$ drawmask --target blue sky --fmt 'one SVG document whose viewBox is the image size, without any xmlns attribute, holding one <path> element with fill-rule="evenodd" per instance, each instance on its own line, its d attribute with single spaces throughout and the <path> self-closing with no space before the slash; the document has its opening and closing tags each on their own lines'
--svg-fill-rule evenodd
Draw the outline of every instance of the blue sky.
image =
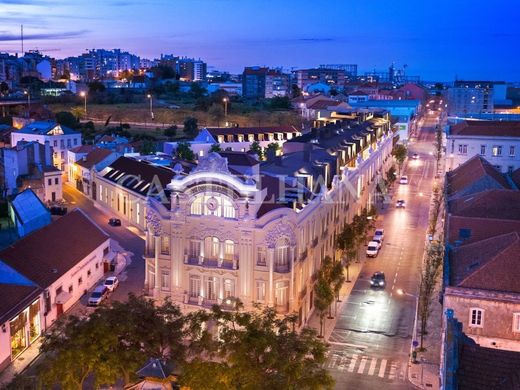
<svg viewBox="0 0 520 390">
<path fill-rule="evenodd" d="M 198 0 L 0 0 L 0 51 L 20 49 L 20 24 L 24 24 L 26 49 L 61 49 L 47 53 L 58 58 L 81 54 L 86 48 L 121 48 L 145 57 L 157 57 L 162 53 L 200 57 L 217 69 L 239 72 L 244 66 L 261 65 L 292 67 L 308 67 L 326 63 L 358 63 L 360 70 L 385 69 L 393 62 L 399 66 L 407 64 L 409 74 L 419 74 L 424 79 L 452 80 L 457 76 L 462 79 L 498 79 L 520 82 L 520 0 L 414 0 Z"/>
</svg>

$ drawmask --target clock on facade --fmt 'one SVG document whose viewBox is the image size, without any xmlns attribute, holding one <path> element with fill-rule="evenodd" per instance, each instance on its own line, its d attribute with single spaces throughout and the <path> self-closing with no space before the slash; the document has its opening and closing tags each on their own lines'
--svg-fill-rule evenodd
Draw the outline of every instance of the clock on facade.
<svg viewBox="0 0 520 390">
<path fill-rule="evenodd" d="M 206 206 L 208 209 L 208 210 L 212 212 L 216 210 L 218 206 L 218 200 L 214 197 L 210 197 L 206 202 Z"/>
</svg>

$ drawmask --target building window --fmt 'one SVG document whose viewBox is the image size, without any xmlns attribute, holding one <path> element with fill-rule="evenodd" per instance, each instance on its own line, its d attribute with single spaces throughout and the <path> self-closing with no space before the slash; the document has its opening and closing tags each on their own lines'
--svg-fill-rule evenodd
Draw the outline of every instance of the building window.
<svg viewBox="0 0 520 390">
<path fill-rule="evenodd" d="M 520 313 L 513 313 L 513 332 L 520 332 Z"/>
<path fill-rule="evenodd" d="M 192 275 L 190 277 L 190 285 L 189 296 L 192 298 L 197 298 L 200 296 L 201 284 L 200 276 Z"/>
<path fill-rule="evenodd" d="M 266 285 L 265 281 L 261 280 L 257 280 L 256 283 L 256 295 L 257 301 L 263 302 L 265 301 L 266 289 Z"/>
<path fill-rule="evenodd" d="M 48 180 L 48 184 L 49 186 L 52 185 L 52 179 L 49 178 Z"/>
<path fill-rule="evenodd" d="M 219 239 L 216 237 L 206 237 L 205 240 L 204 257 L 210 259 L 217 259 L 219 255 L 220 243 Z"/>
<path fill-rule="evenodd" d="M 459 154 L 466 155 L 467 153 L 467 146 L 469 145 L 465 144 L 461 144 L 458 146 L 458 150 Z"/>
<path fill-rule="evenodd" d="M 289 263 L 289 242 L 286 238 L 282 238 L 277 241 L 275 251 L 275 266 L 280 267 L 288 267 Z"/>
<path fill-rule="evenodd" d="M 287 307 L 288 301 L 288 282 L 286 281 L 282 281 L 280 282 L 276 282 L 275 295 L 275 305 L 279 307 Z"/>
<path fill-rule="evenodd" d="M 71 293 L 73 292 L 73 285 L 70 285 L 68 289 L 68 292 Z"/>
<path fill-rule="evenodd" d="M 161 254 L 163 254 L 168 255 L 170 252 L 170 237 L 168 236 L 161 236 Z"/>
<path fill-rule="evenodd" d="M 60 148 L 63 149 L 64 149 L 64 140 L 60 140 Z"/>
<path fill-rule="evenodd" d="M 509 155 L 510 157 L 514 157 L 515 155 L 515 146 L 510 146 L 509 151 Z"/>
<path fill-rule="evenodd" d="M 230 240 L 225 240 L 224 245 L 224 259 L 227 260 L 232 261 L 234 258 L 234 254 L 235 250 L 234 246 L 234 242 Z"/>
<path fill-rule="evenodd" d="M 59 183 L 59 179 L 57 178 L 55 178 L 55 185 L 58 185 Z"/>
<path fill-rule="evenodd" d="M 77 145 L 78 143 L 78 139 L 74 139 L 74 145 Z"/>
<path fill-rule="evenodd" d="M 161 289 L 164 290 L 169 291 L 170 287 L 170 281 L 169 272 L 164 270 L 162 270 L 161 273 Z"/>
<path fill-rule="evenodd" d="M 81 285 L 83 281 L 81 276 L 79 279 L 78 277 L 78 286 L 82 286 Z"/>
<path fill-rule="evenodd" d="M 265 248 L 261 247 L 257 247 L 257 265 L 260 266 L 266 266 L 266 257 Z"/>
<path fill-rule="evenodd" d="M 217 195 L 219 196 L 207 195 L 198 195 L 194 200 L 191 205 L 191 215 L 212 215 L 220 217 L 229 218 L 236 218 L 236 211 L 231 200 L 225 196 Z"/>
<path fill-rule="evenodd" d="M 508 166 L 507 170 L 509 175 L 510 175 L 512 174 L 514 170 L 514 166 Z"/>
<path fill-rule="evenodd" d="M 486 153 L 486 145 L 481 145 L 480 148 L 480 155 L 484 156 Z"/>
<path fill-rule="evenodd" d="M 58 144 L 57 140 L 54 140 L 54 147 L 57 148 Z"/>
<path fill-rule="evenodd" d="M 190 256 L 197 259 L 201 254 L 201 242 L 197 240 L 191 240 L 190 243 Z"/>
<path fill-rule="evenodd" d="M 215 277 L 207 277 L 206 280 L 206 299 L 212 301 L 216 301 L 217 297 L 218 283 L 218 279 Z"/>
<path fill-rule="evenodd" d="M 481 309 L 476 308 L 472 308 L 471 310 L 470 308 L 470 313 L 469 326 L 472 327 L 483 327 L 483 321 L 484 311 Z"/>
<path fill-rule="evenodd" d="M 67 139 L 67 147 L 70 148 L 71 146 L 71 139 Z"/>
<path fill-rule="evenodd" d="M 494 157 L 498 157 L 502 155 L 502 146 L 498 145 L 494 145 L 492 148 L 492 156 Z"/>
<path fill-rule="evenodd" d="M 230 298 L 235 296 L 235 289 L 234 280 L 230 279 L 224 279 L 224 299 Z"/>
</svg>

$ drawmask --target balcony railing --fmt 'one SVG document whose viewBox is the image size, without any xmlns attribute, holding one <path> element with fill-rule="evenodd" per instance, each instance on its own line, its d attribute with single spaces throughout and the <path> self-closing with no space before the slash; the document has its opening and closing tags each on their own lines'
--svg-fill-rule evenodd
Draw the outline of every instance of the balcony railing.
<svg viewBox="0 0 520 390">
<path fill-rule="evenodd" d="M 184 263 L 186 264 L 205 267 L 206 268 L 219 268 L 233 270 L 237 270 L 239 267 L 239 263 L 238 259 L 229 260 L 227 259 L 215 259 L 205 258 L 201 256 L 197 257 L 190 256 L 185 254 Z"/>
<path fill-rule="evenodd" d="M 273 266 L 274 272 L 281 273 L 288 273 L 290 270 L 290 268 L 289 264 L 274 264 L 274 268 Z"/>
</svg>

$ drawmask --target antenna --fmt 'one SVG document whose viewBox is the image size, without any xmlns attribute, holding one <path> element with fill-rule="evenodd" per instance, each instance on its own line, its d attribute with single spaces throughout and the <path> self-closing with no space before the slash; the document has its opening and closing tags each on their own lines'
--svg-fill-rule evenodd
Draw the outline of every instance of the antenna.
<svg viewBox="0 0 520 390">
<path fill-rule="evenodd" d="M 21 26 L 21 42 L 22 56 L 24 56 L 24 45 L 23 28 L 23 23 Z"/>
</svg>

